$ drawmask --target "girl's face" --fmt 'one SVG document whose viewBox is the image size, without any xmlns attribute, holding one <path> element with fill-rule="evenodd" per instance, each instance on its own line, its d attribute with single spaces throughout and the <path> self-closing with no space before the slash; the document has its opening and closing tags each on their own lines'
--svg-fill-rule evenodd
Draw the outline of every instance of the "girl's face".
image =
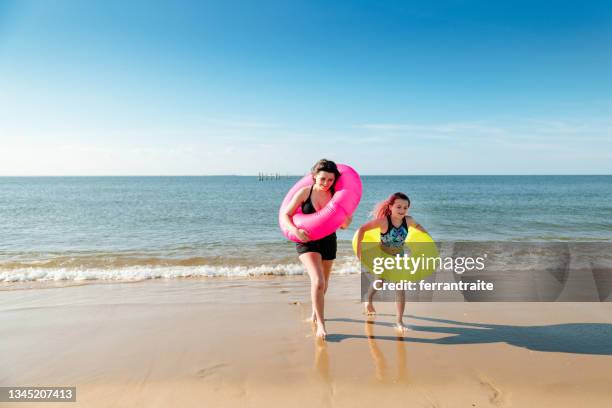
<svg viewBox="0 0 612 408">
<path fill-rule="evenodd" d="M 328 191 L 332 186 L 335 180 L 335 175 L 332 173 L 324 171 L 319 171 L 315 176 L 315 184 L 317 188 L 323 191 Z"/>
<path fill-rule="evenodd" d="M 395 200 L 393 204 L 389 206 L 390 211 L 392 216 L 398 218 L 403 217 L 407 215 L 409 206 L 409 202 L 407 200 L 401 199 L 400 200 L 399 198 Z"/>
</svg>

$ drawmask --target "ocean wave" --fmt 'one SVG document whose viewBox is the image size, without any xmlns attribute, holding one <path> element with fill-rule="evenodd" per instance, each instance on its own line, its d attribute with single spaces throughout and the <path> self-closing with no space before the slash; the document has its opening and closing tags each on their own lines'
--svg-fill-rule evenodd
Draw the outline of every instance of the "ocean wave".
<svg viewBox="0 0 612 408">
<path fill-rule="evenodd" d="M 74 267 L 32 267 L 4 269 L 0 267 L 0 282 L 10 283 L 35 281 L 39 282 L 68 281 L 84 282 L 91 281 L 136 281 L 154 279 L 233 277 L 281 276 L 304 275 L 304 267 L 298 263 L 287 263 L 285 264 L 232 265 L 163 266 L 157 265 L 139 265 L 116 268 Z M 333 274 L 347 274 L 358 273 L 359 269 L 357 261 L 348 258 L 338 261 L 334 267 Z"/>
</svg>

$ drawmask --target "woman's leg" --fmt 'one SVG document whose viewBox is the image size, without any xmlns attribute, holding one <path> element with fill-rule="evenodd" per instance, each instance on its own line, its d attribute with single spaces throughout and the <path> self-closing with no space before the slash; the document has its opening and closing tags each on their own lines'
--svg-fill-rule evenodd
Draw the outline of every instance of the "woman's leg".
<svg viewBox="0 0 612 408">
<path fill-rule="evenodd" d="M 326 294 L 328 287 L 329 280 L 333 264 L 333 260 L 323 260 L 322 263 L 323 269 L 323 273 L 325 285 L 324 290 L 324 294 Z M 313 305 L 311 321 L 316 322 L 316 315 L 314 307 L 314 303 Z"/>
<path fill-rule="evenodd" d="M 325 280 L 322 261 L 321 254 L 314 252 L 307 252 L 299 256 L 300 261 L 304 264 L 311 281 L 311 299 L 316 317 L 317 329 L 316 336 L 324 339 L 327 334 L 324 323 L 324 302 Z"/>
<path fill-rule="evenodd" d="M 330 276 L 333 265 L 334 260 L 323 260 L 322 262 L 325 281 L 324 294 L 327 292 Z"/>
</svg>

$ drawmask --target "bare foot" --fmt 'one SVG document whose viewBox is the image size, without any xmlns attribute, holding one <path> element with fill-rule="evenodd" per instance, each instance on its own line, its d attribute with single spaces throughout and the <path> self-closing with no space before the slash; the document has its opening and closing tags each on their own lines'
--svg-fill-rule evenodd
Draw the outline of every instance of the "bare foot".
<svg viewBox="0 0 612 408">
<path fill-rule="evenodd" d="M 408 327 L 407 327 L 402 323 L 404 322 L 397 322 L 394 327 L 397 332 L 404 333 L 407 331 L 408 331 Z"/>
<path fill-rule="evenodd" d="M 324 324 L 320 323 L 321 324 L 317 323 L 316 337 L 320 339 L 325 340 L 327 333 Z"/>
<path fill-rule="evenodd" d="M 370 302 L 366 302 L 364 306 L 365 306 L 365 314 L 369 316 L 372 316 L 376 314 L 376 311 L 372 303 Z"/>
<path fill-rule="evenodd" d="M 316 324 L 317 320 L 315 312 L 313 311 L 311 316 L 310 316 L 303 320 L 305 323 L 309 323 Z"/>
</svg>

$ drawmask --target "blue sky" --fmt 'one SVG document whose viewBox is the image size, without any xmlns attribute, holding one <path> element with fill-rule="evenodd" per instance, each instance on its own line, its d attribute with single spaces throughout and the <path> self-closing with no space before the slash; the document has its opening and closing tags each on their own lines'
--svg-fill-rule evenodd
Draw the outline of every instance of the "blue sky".
<svg viewBox="0 0 612 408">
<path fill-rule="evenodd" d="M 321 156 L 351 164 L 365 174 L 612 174 L 612 5 L 608 2 L 489 2 L 450 1 L 434 3 L 361 1 L 345 2 L 299 1 L 148 2 L 0 1 L 0 175 L 120 175 L 255 174 L 260 171 L 302 174 Z"/>
</svg>

